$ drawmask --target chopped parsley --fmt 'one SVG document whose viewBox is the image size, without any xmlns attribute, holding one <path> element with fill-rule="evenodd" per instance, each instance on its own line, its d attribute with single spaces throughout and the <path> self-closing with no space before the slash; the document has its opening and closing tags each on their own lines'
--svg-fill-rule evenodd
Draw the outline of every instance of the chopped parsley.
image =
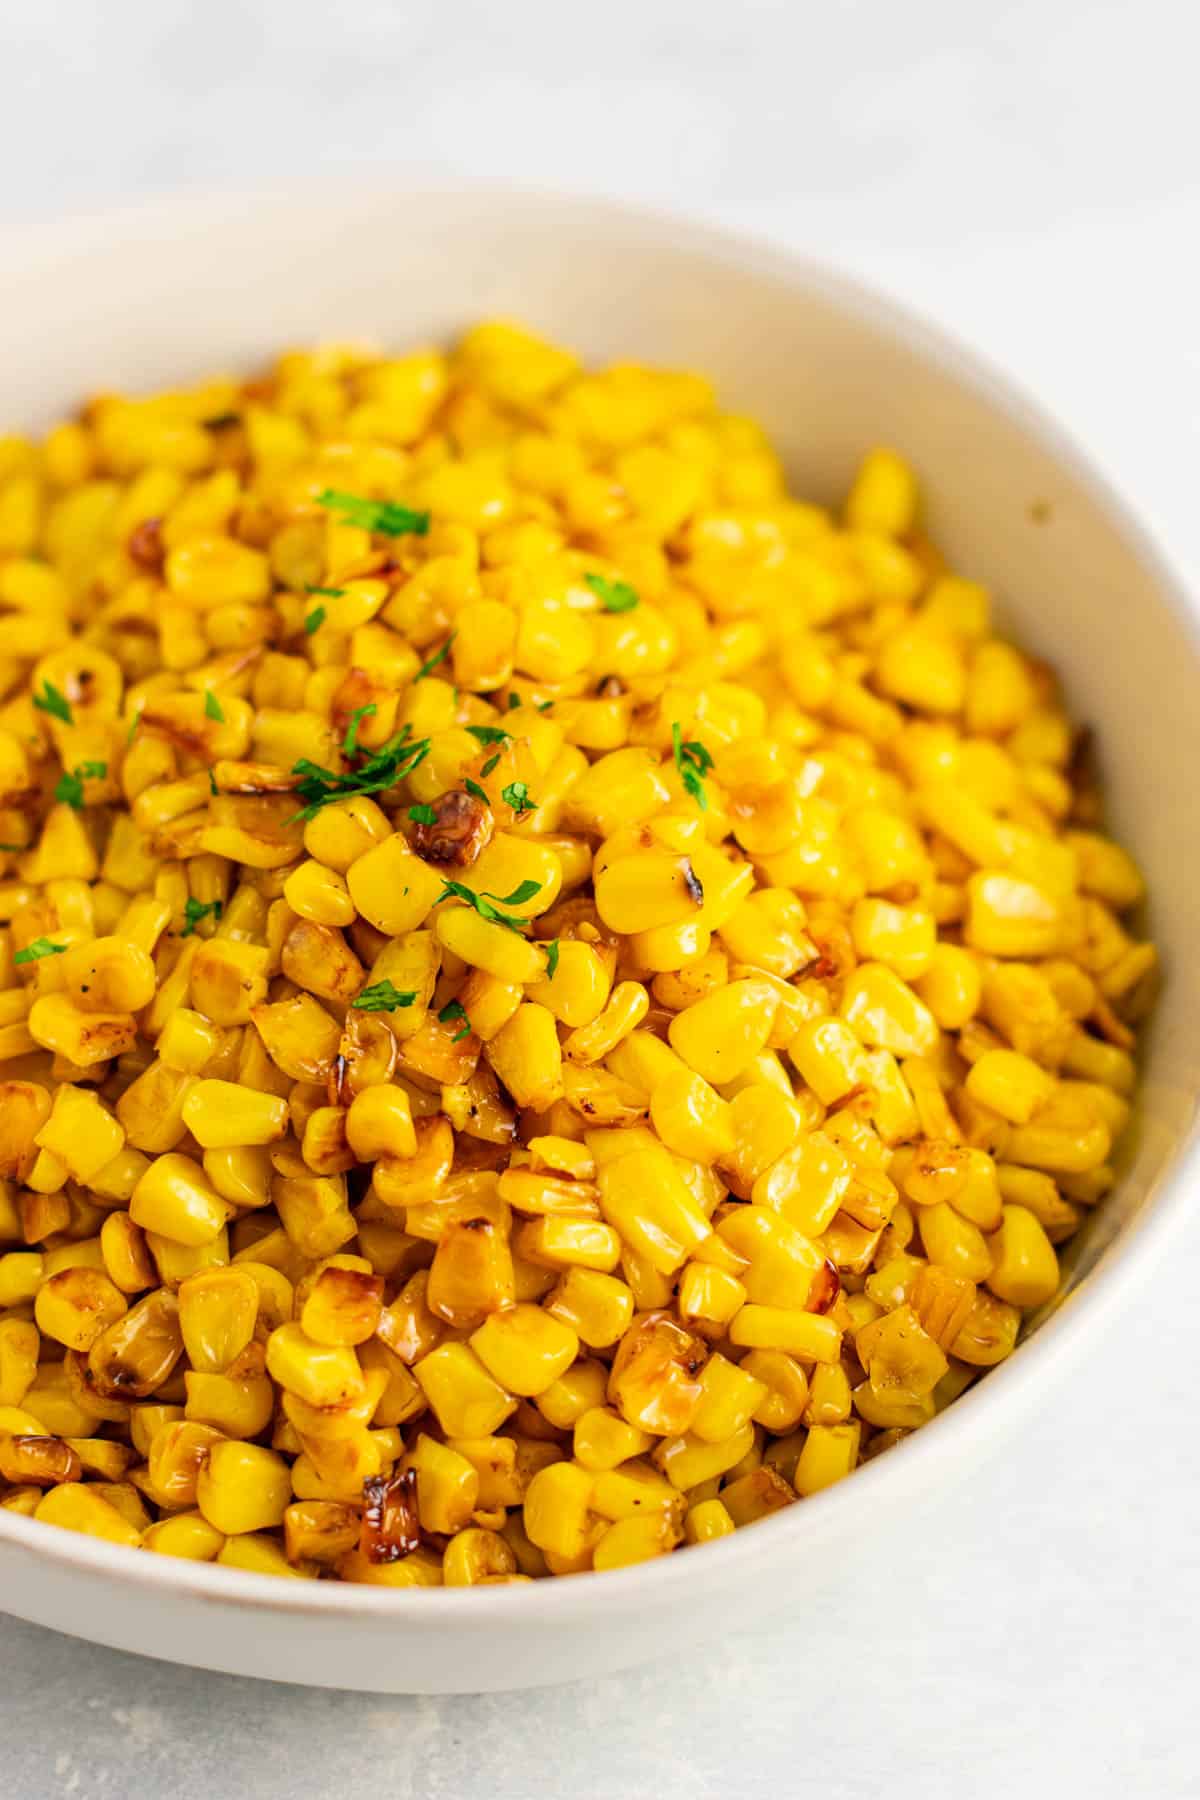
<svg viewBox="0 0 1200 1800">
<path fill-rule="evenodd" d="M 84 803 L 84 781 L 89 778 L 102 779 L 107 775 L 107 762 L 90 761 L 79 764 L 73 771 L 64 771 L 54 789 L 54 799 L 79 811 Z"/>
<path fill-rule="evenodd" d="M 362 529 L 393 537 L 428 534 L 430 520 L 429 511 L 417 511 L 395 502 L 375 500 L 336 490 L 326 489 L 316 496 L 318 504 L 340 515 L 344 522 Z"/>
<path fill-rule="evenodd" d="M 510 692 L 507 697 L 507 710 L 510 711 L 520 709 L 522 702 L 520 696 L 515 693 Z"/>
<path fill-rule="evenodd" d="M 490 800 L 485 790 L 471 778 L 467 777 L 463 780 L 463 785 L 466 792 L 484 804 L 490 806 Z"/>
<path fill-rule="evenodd" d="M 543 713 L 547 713 L 552 707 L 554 703 L 553 698 L 542 702 L 536 702 L 537 710 Z"/>
<path fill-rule="evenodd" d="M 217 784 L 214 770 L 210 767 L 208 774 L 210 793 L 211 797 L 217 797 L 220 791 Z"/>
<path fill-rule="evenodd" d="M 442 892 L 438 897 L 439 902 L 449 897 L 457 897 L 471 907 L 486 921 L 499 924 L 522 933 L 529 920 L 500 911 L 501 907 L 524 904 L 538 892 L 542 884 L 531 879 L 525 879 L 507 896 L 479 893 L 462 883 L 445 879 Z"/>
<path fill-rule="evenodd" d="M 526 783 L 513 781 L 502 788 L 502 799 L 518 813 L 534 810 L 537 804 L 530 796 Z"/>
<path fill-rule="evenodd" d="M 482 745 L 486 746 L 502 744 L 510 740 L 510 734 L 503 729 L 489 726 L 470 725 L 465 728 Z"/>
<path fill-rule="evenodd" d="M 425 662 L 419 668 L 413 678 L 415 682 L 428 676 L 447 658 L 457 633 L 452 631 L 437 651 Z"/>
<path fill-rule="evenodd" d="M 33 705 L 38 709 L 68 724 L 74 723 L 72 709 L 65 696 L 47 680 L 43 684 L 43 693 L 33 695 Z"/>
<path fill-rule="evenodd" d="M 672 725 L 672 733 L 674 760 L 685 789 L 695 800 L 702 811 L 707 810 L 708 802 L 703 779 L 713 765 L 713 758 L 704 745 L 695 739 L 687 742 L 682 741 L 680 723 L 676 720 Z"/>
<path fill-rule="evenodd" d="M 311 636 L 319 629 L 326 616 L 326 611 L 325 607 L 317 606 L 307 614 L 304 621 L 304 628 L 307 635 Z"/>
<path fill-rule="evenodd" d="M 57 954 L 65 953 L 68 945 L 56 943 L 43 936 L 35 939 L 25 947 L 14 954 L 12 962 L 16 965 L 24 965 Z"/>
<path fill-rule="evenodd" d="M 631 585 L 619 579 L 609 579 L 598 574 L 590 573 L 585 576 L 585 583 L 599 599 L 604 609 L 611 613 L 624 613 L 632 610 L 639 605 L 639 596 Z"/>
<path fill-rule="evenodd" d="M 430 752 L 429 739 L 411 740 L 411 726 L 406 725 L 399 734 L 370 755 L 353 771 L 336 773 L 325 769 L 306 758 L 293 765 L 292 773 L 301 777 L 295 790 L 303 805 L 302 810 L 294 817 L 308 821 L 325 805 L 353 796 L 373 794 L 389 788 L 413 772 Z"/>
<path fill-rule="evenodd" d="M 560 951 L 560 940 L 556 938 L 548 943 L 546 947 L 547 960 L 546 965 L 546 977 L 549 981 L 554 979 L 558 966 Z"/>
<path fill-rule="evenodd" d="M 222 708 L 215 694 L 212 689 L 206 689 L 205 694 L 205 717 L 220 722 L 224 722 L 225 716 Z"/>
<path fill-rule="evenodd" d="M 437 813 L 431 805 L 425 804 L 415 804 L 408 809 L 408 819 L 417 824 L 432 825 L 437 823 Z"/>
<path fill-rule="evenodd" d="M 498 764 L 500 759 L 500 753 L 496 752 L 482 765 L 481 772 L 482 776 L 487 777 L 494 771 Z"/>
<path fill-rule="evenodd" d="M 305 584 L 305 592 L 313 596 L 339 598 L 344 596 L 345 590 L 339 587 L 333 587 L 309 584 Z"/>
<path fill-rule="evenodd" d="M 347 759 L 358 753 L 358 734 L 362 719 L 376 716 L 377 708 L 376 703 L 368 703 L 352 711 L 343 742 L 342 749 Z"/>
<path fill-rule="evenodd" d="M 198 924 L 205 918 L 211 916 L 216 922 L 220 918 L 223 908 L 220 899 L 205 904 L 189 896 L 185 903 L 184 913 L 185 923 L 181 936 L 185 937 L 193 934 Z"/>
<path fill-rule="evenodd" d="M 126 747 L 130 746 L 140 725 L 142 716 L 140 711 L 134 713 L 129 725 L 126 736 Z"/>
<path fill-rule="evenodd" d="M 400 992 L 390 980 L 382 980 L 363 989 L 352 1003 L 352 1008 L 370 1012 L 389 1011 L 411 1006 L 417 997 L 414 991 Z"/>
<path fill-rule="evenodd" d="M 446 1024 L 459 1020 L 463 1021 L 462 1027 L 452 1038 L 451 1043 L 457 1043 L 471 1034 L 473 1028 L 463 1005 L 457 1000 L 451 1000 L 437 1014 L 439 1022 Z"/>
</svg>

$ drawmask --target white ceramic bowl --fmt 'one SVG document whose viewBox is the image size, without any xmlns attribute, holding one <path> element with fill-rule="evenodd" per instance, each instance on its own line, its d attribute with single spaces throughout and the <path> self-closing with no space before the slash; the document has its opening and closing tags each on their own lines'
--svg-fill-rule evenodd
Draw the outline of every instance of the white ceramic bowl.
<svg viewBox="0 0 1200 1800">
<path fill-rule="evenodd" d="M 709 230 L 586 200 L 457 187 L 172 199 L 147 210 L 5 235 L 0 251 L 6 325 L 0 347 L 1 428 L 45 425 L 97 388 L 152 387 L 218 369 L 249 366 L 284 345 L 365 335 L 396 345 L 445 336 L 483 314 L 515 314 L 595 358 L 642 358 L 710 371 L 727 401 L 765 420 L 802 495 L 838 496 L 864 446 L 884 439 L 905 449 L 923 475 L 933 533 L 959 567 L 991 584 L 1019 637 L 1063 672 L 1075 714 L 1098 726 L 1116 826 L 1150 874 L 1153 930 L 1166 955 L 1169 982 L 1151 1034 L 1136 1135 L 1120 1185 L 1068 1253 L 1072 1294 L 1007 1362 L 912 1440 L 840 1485 L 720 1544 L 622 1572 L 508 1588 L 411 1592 L 285 1581 L 127 1551 L 0 1512 L 0 1605 L 22 1617 L 109 1645 L 234 1673 L 378 1691 L 449 1692 L 508 1688 L 607 1671 L 715 1631 L 744 1626 L 805 1591 L 807 1573 L 896 1517 L 904 1501 L 945 1482 L 1043 1400 L 1051 1375 L 1098 1332 L 1181 1206 L 1194 1163 L 1193 1126 L 1200 1060 L 1200 961 L 1191 949 L 1197 857 L 1194 781 L 1200 766 L 1200 662 L 1194 618 L 1157 555 L 1118 501 L 1032 404 L 938 333 L 820 268 Z"/>
</svg>

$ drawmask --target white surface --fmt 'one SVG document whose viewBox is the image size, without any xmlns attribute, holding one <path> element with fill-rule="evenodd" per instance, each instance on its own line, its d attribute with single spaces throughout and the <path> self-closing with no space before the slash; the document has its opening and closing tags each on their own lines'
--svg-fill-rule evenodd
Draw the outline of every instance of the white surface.
<svg viewBox="0 0 1200 1800">
<path fill-rule="evenodd" d="M 1193 244 L 1198 165 L 1192 95 L 1197 30 L 1170 4 L 965 6 L 631 5 L 357 7 L 184 5 L 7 8 L 0 210 L 30 215 L 169 184 L 404 161 L 631 194 L 755 227 L 880 281 L 991 351 L 1067 420 L 1152 521 L 1188 576 L 1200 575 L 1192 491 L 1200 446 L 1200 363 L 1193 335 L 1200 285 Z M 368 1794 L 539 1796 L 764 1794 L 999 1796 L 1023 1780 L 1106 1796 L 1196 1792 L 1192 1619 L 1200 1594 L 1191 1500 L 1198 1475 L 1190 1313 L 1179 1286 L 1150 1320 L 1147 1291 L 1096 1359 L 1068 1418 L 1048 1412 L 1011 1452 L 831 1577 L 819 1592 L 795 1596 L 788 1622 L 714 1652 L 677 1644 L 650 1670 L 573 1689 L 469 1701 L 390 1701 L 257 1687 L 131 1661 L 12 1624 L 0 1634 L 0 1713 L 20 1726 L 5 1738 L 8 1794 Z M 797 1684 L 814 1639 L 828 1645 L 827 1680 Z"/>
</svg>

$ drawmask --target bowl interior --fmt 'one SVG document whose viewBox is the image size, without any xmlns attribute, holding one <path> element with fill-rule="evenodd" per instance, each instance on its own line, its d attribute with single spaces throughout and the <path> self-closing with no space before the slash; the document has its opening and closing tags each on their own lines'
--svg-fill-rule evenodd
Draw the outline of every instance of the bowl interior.
<svg viewBox="0 0 1200 1800">
<path fill-rule="evenodd" d="M 1197 854 L 1192 772 L 1200 766 L 1200 677 L 1195 622 L 1143 535 L 1068 444 L 1010 386 L 904 314 L 821 271 L 737 240 L 593 202 L 475 189 L 440 188 L 399 193 L 325 192 L 195 201 L 25 233 L 0 248 L 6 315 L 0 354 L 3 429 L 44 426 L 101 388 L 148 389 L 214 370 L 247 367 L 290 344 L 365 336 L 394 346 L 447 337 L 480 315 L 509 314 L 576 346 L 589 359 L 639 359 L 695 367 L 713 375 L 725 403 L 760 418 L 784 454 L 797 493 L 831 501 L 841 494 L 864 447 L 890 441 L 913 459 L 925 482 L 930 530 L 958 568 L 993 588 L 1005 623 L 1063 676 L 1073 714 L 1096 727 L 1115 829 L 1148 871 L 1151 928 L 1163 951 L 1168 980 L 1149 1038 L 1136 1127 L 1120 1183 L 1071 1248 L 1072 1279 L 1090 1272 L 1112 1240 L 1132 1235 L 1154 1210 L 1154 1186 L 1191 1132 L 1200 1068 L 1200 960 L 1188 954 Z"/>
</svg>

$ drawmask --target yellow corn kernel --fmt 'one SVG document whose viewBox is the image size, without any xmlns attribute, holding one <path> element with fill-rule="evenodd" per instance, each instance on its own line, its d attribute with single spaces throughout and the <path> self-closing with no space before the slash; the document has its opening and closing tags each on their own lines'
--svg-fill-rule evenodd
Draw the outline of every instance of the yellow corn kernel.
<svg viewBox="0 0 1200 1800">
<path fill-rule="evenodd" d="M 81 1068 L 87 1068 L 128 1052 L 136 1041 L 137 1023 L 131 1014 L 120 1012 L 83 1012 L 66 995 L 55 993 L 35 1000 L 28 1016 L 28 1030 L 35 1043 L 64 1057 Z"/>
<path fill-rule="evenodd" d="M 380 1083 L 365 1088 L 354 1096 L 346 1115 L 346 1137 L 351 1149 L 359 1161 L 375 1161 L 379 1156 L 411 1157 L 416 1154 L 417 1142 L 412 1119 L 410 1099 L 404 1089 L 389 1083 Z"/>
<path fill-rule="evenodd" d="M 857 1421 L 849 1421 L 837 1425 L 812 1427 L 809 1431 L 795 1467 L 793 1484 L 797 1493 L 803 1497 L 808 1497 L 831 1485 L 851 1472 L 857 1464 L 861 1437 L 861 1427 Z"/>
<path fill-rule="evenodd" d="M 649 1449 L 653 1441 L 650 1435 L 625 1421 L 611 1407 L 594 1407 L 584 1412 L 574 1424 L 573 1455 L 576 1462 L 589 1471 L 612 1469 Z"/>
<path fill-rule="evenodd" d="M 58 1160 L 72 1179 L 87 1185 L 122 1149 L 125 1137 L 124 1129 L 111 1115 L 94 1092 L 64 1082 L 55 1092 L 51 1115 L 37 1133 L 34 1141 Z"/>
<path fill-rule="evenodd" d="M 228 1373 L 210 1374 L 188 1370 L 183 1378 L 186 1397 L 185 1416 L 189 1422 L 209 1426 L 230 1438 L 243 1439 L 257 1437 L 269 1424 L 276 1399 L 271 1382 L 266 1376 L 236 1377 Z"/>
<path fill-rule="evenodd" d="M 889 537 L 905 537 L 914 529 L 917 509 L 917 483 L 912 469 L 897 452 L 881 446 L 868 452 L 860 465 L 846 502 L 845 513 L 847 524 L 856 530 L 873 531 Z"/>
<path fill-rule="evenodd" d="M 426 1531 L 451 1532 L 459 1530 L 468 1522 L 478 1502 L 479 1476 L 472 1463 L 459 1452 L 422 1434 L 409 1454 L 408 1463 L 416 1472 L 417 1507 L 421 1525 Z"/>
<path fill-rule="evenodd" d="M 202 1148 L 227 1148 L 268 1144 L 285 1135 L 288 1125 L 288 1104 L 276 1096 L 248 1089 L 235 1082 L 201 1079 L 191 1088 L 183 1104 L 183 1120 Z"/>
<path fill-rule="evenodd" d="M 516 1408 L 516 1397 L 499 1384 L 468 1344 L 448 1343 L 439 1346 L 414 1364 L 413 1372 L 446 1435 L 456 1437 L 479 1437 L 494 1433 Z"/>
<path fill-rule="evenodd" d="M 661 1147 L 629 1153 L 599 1170 L 600 1205 L 604 1217 L 630 1248 L 645 1258 L 659 1273 L 670 1274 L 711 1234 L 708 1218 L 695 1200 L 671 1158 Z"/>
<path fill-rule="evenodd" d="M 1014 1050 L 995 1049 L 985 1051 L 967 1072 L 966 1090 L 976 1100 L 1015 1124 L 1026 1124 L 1053 1094 L 1056 1085 L 1053 1077 L 1030 1058 Z"/>
<path fill-rule="evenodd" d="M 486 1046 L 487 1058 L 497 1076 L 519 1106 L 545 1112 L 563 1093 L 562 1055 L 552 1014 L 543 1006 L 528 1002 L 523 1004 Z"/>
<path fill-rule="evenodd" d="M 907 1395 L 919 1399 L 927 1395 L 946 1372 L 947 1360 L 938 1345 L 923 1328 L 911 1306 L 903 1305 L 860 1328 L 855 1337 L 856 1352 L 868 1373 L 872 1389 L 878 1394 L 900 1389 Z"/>
<path fill-rule="evenodd" d="M 39 1330 L 33 1322 L 16 1317 L 0 1318 L 0 1406 L 18 1408 L 37 1375 L 39 1344 Z"/>
<path fill-rule="evenodd" d="M 139 1179 L 130 1201 L 129 1213 L 134 1223 L 174 1243 L 191 1247 L 206 1245 L 215 1239 L 233 1211 L 209 1183 L 200 1165 L 184 1154 L 168 1153 L 159 1156 Z"/>
<path fill-rule="evenodd" d="M 805 1359 L 817 1361 L 834 1361 L 840 1353 L 841 1331 L 830 1318 L 806 1312 L 787 1310 L 778 1307 L 747 1303 L 735 1317 L 729 1328 L 730 1342 L 746 1348 L 782 1350 Z"/>
<path fill-rule="evenodd" d="M 677 1523 L 665 1514 L 651 1514 L 613 1522 L 597 1539 L 592 1556 L 592 1567 L 597 1570 L 620 1568 L 667 1554 L 679 1544 L 683 1534 Z"/>
<path fill-rule="evenodd" d="M 705 1365 L 700 1377 L 701 1397 L 691 1423 L 690 1435 L 703 1443 L 719 1443 L 730 1439 L 750 1424 L 768 1397 L 768 1385 L 751 1371 L 714 1352 Z"/>
<path fill-rule="evenodd" d="M 579 1336 L 569 1324 L 534 1305 L 518 1305 L 506 1311 L 492 1313 L 468 1340 L 483 1366 L 501 1387 L 521 1396 L 535 1396 L 544 1392 L 575 1360 L 579 1347 Z"/>
<path fill-rule="evenodd" d="M 765 1046 L 771 1033 L 778 1004 L 776 993 L 766 981 L 751 979 L 732 981 L 674 1016 L 667 1032 L 672 1047 L 690 1067 L 707 1080 L 718 1085 L 736 1079 Z"/>
<path fill-rule="evenodd" d="M 90 1486 L 75 1482 L 67 1482 L 50 1489 L 37 1505 L 33 1516 L 41 1522 L 53 1524 L 129 1548 L 137 1548 L 141 1541 L 141 1531 L 128 1521 L 117 1508 Z"/>
<path fill-rule="evenodd" d="M 814 1293 L 825 1288 L 825 1258 L 815 1244 L 777 1212 L 753 1204 L 731 1210 L 718 1226 L 718 1236 L 748 1263 L 739 1277 L 750 1302 L 763 1307 L 806 1308 L 813 1304 Z"/>
<path fill-rule="evenodd" d="M 1005 1204 L 1000 1226 L 986 1241 L 992 1265 L 986 1277 L 987 1284 L 998 1298 L 1020 1308 L 1036 1307 L 1051 1299 L 1058 1290 L 1060 1274 L 1054 1249 L 1041 1223 L 1029 1209 L 1021 1205 Z"/>
<path fill-rule="evenodd" d="M 287 1321 L 272 1331 L 267 1341 L 266 1353 L 267 1369 L 273 1379 L 289 1393 L 316 1407 L 337 1407 L 355 1402 L 363 1392 L 362 1370 L 352 1348 L 319 1344 L 308 1336 L 299 1324 Z"/>
<path fill-rule="evenodd" d="M 732 1108 L 703 1077 L 686 1069 L 670 1072 L 651 1092 L 650 1111 L 655 1130 L 668 1148 L 690 1159 L 709 1164 L 732 1155 L 735 1147 Z"/>
<path fill-rule="evenodd" d="M 187 1560 L 211 1562 L 215 1560 L 225 1544 L 225 1535 L 211 1525 L 199 1511 L 188 1511 L 164 1518 L 142 1533 L 141 1544 L 143 1549 Z"/>
<path fill-rule="evenodd" d="M 203 1517 L 217 1530 L 227 1535 L 264 1530 L 281 1525 L 292 1494 L 289 1467 L 280 1455 L 262 1446 L 225 1439 L 212 1444 L 197 1476 L 195 1501 Z"/>
<path fill-rule="evenodd" d="M 969 1219 L 962 1216 L 954 1206 L 944 1202 L 920 1209 L 919 1223 L 923 1248 L 930 1261 L 970 1281 L 986 1280 L 991 1272 L 993 1257 L 982 1231 Z"/>
<path fill-rule="evenodd" d="M 747 1291 L 742 1281 L 728 1271 L 700 1261 L 686 1263 L 679 1282 L 677 1301 L 680 1318 L 688 1325 L 709 1336 L 719 1336 L 745 1302 Z"/>
<path fill-rule="evenodd" d="M 594 1474 L 571 1462 L 559 1462 L 540 1470 L 533 1476 L 525 1495 L 523 1510 L 524 1527 L 532 1543 L 542 1550 L 566 1558 L 577 1557 L 590 1548 L 599 1534 L 591 1506 Z"/>
</svg>

